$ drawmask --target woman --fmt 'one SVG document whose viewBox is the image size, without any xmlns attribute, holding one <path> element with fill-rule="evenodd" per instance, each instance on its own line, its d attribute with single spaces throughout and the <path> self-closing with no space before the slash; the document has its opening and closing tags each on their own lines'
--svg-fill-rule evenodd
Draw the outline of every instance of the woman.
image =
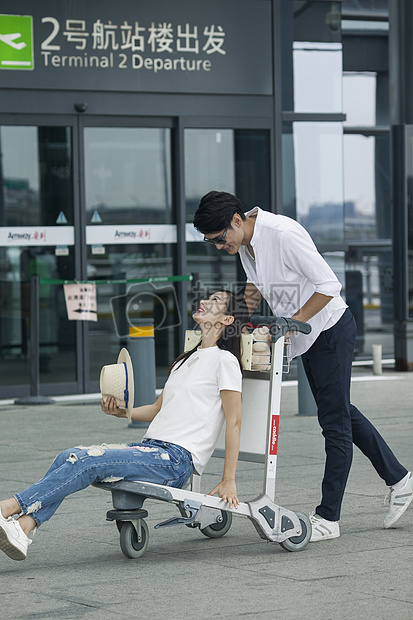
<svg viewBox="0 0 413 620">
<path fill-rule="evenodd" d="M 241 419 L 241 330 L 247 318 L 247 309 L 244 299 L 226 291 L 219 291 L 201 302 L 193 317 L 201 328 L 201 343 L 192 350 L 179 356 L 173 363 L 163 391 L 154 404 L 133 408 L 132 419 L 151 422 L 142 442 L 111 447 L 104 445 L 96 448 L 74 447 L 58 455 L 44 478 L 24 491 L 0 503 L 0 549 L 13 559 L 24 560 L 31 540 L 27 535 L 51 517 L 66 496 L 88 486 L 96 481 L 121 479 L 146 481 L 182 488 L 195 469 L 200 474 L 204 469 L 212 453 L 224 421 L 226 425 L 224 469 L 222 479 L 210 494 L 217 494 L 233 508 L 239 505 L 235 481 L 235 475 L 238 457 Z M 126 410 L 118 407 L 113 396 L 100 403 L 105 414 L 126 418 Z M 16 519 L 12 516 L 17 514 L 21 515 Z"/>
</svg>

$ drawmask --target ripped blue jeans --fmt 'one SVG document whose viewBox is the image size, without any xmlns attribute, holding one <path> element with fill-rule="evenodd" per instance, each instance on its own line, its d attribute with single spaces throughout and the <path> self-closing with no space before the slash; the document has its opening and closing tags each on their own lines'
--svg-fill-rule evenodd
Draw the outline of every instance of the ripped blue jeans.
<svg viewBox="0 0 413 620">
<path fill-rule="evenodd" d="M 14 495 L 24 514 L 30 515 L 39 526 L 53 515 L 65 497 L 90 485 L 95 482 L 114 482 L 120 480 L 138 480 L 182 488 L 193 472 L 192 456 L 187 450 L 178 445 L 152 439 L 141 443 L 119 444 L 103 444 L 99 446 L 80 446 L 66 450 L 58 455 L 43 478 L 22 492 Z"/>
</svg>

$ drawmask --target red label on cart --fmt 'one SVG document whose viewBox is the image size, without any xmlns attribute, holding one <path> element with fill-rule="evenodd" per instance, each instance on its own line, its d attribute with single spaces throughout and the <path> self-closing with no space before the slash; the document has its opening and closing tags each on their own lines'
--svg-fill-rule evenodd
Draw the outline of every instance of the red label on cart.
<svg viewBox="0 0 413 620">
<path fill-rule="evenodd" d="M 272 415 L 271 424 L 270 450 L 269 453 L 271 455 L 277 455 L 278 443 L 278 437 L 279 419 L 279 415 Z"/>
</svg>

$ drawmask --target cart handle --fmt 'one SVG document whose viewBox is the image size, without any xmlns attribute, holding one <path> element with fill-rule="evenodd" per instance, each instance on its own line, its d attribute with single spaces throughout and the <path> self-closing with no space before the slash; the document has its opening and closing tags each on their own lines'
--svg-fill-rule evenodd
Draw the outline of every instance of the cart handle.
<svg viewBox="0 0 413 620">
<path fill-rule="evenodd" d="M 283 317 L 253 316 L 251 319 L 253 324 L 253 328 L 264 326 L 268 326 L 273 337 L 273 342 L 289 332 L 298 332 L 308 334 L 311 332 L 311 324 L 303 322 L 294 319 Z"/>
</svg>

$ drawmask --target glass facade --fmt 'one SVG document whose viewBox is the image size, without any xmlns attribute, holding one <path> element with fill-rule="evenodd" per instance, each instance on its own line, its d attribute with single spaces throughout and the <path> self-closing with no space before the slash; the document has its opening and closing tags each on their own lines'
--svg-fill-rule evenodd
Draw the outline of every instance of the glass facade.
<svg viewBox="0 0 413 620">
<path fill-rule="evenodd" d="M 148 93 L 132 87 L 130 92 L 84 90 L 90 109 L 73 103 L 71 90 L 54 93 L 65 103 L 65 113 L 46 92 L 36 91 L 33 114 L 0 101 L 0 365 L 0 396 L 6 394 L 7 385 L 27 389 L 30 375 L 29 326 L 29 280 L 34 273 L 40 276 L 40 380 L 49 393 L 65 392 L 65 383 L 74 391 L 95 391 L 103 358 L 115 359 L 120 346 L 127 345 L 130 326 L 138 319 L 154 317 L 157 372 L 163 378 L 170 362 L 180 351 L 183 325 L 192 326 L 191 311 L 205 289 L 244 286 L 244 273 L 237 259 L 204 243 L 191 225 L 200 198 L 212 189 L 236 193 L 247 211 L 256 205 L 297 219 L 308 231 L 342 283 L 343 293 L 358 322 L 358 356 L 371 357 L 371 343 L 382 343 L 384 357 L 393 356 L 393 276 L 388 41 L 388 0 L 317 0 L 310 2 L 283 0 L 271 5 L 283 27 L 273 32 L 274 72 L 269 61 L 268 88 L 258 93 L 246 89 L 240 96 L 224 89 L 213 92 L 175 92 L 169 80 L 167 90 Z M 68 321 L 61 282 L 76 279 L 97 281 L 97 323 Z M 132 283 L 133 279 L 192 274 L 203 287 L 171 284 Z M 408 222 L 409 317 L 413 319 L 412 217 Z M 50 106 L 40 110 L 37 98 Z M 161 83 L 162 74 L 152 76 Z"/>
<path fill-rule="evenodd" d="M 284 3 L 283 16 L 285 23 L 282 34 L 283 67 L 289 67 L 283 74 L 283 212 L 295 218 L 305 226 L 343 284 L 343 293 L 356 319 L 358 330 L 357 355 L 371 356 L 371 342 L 381 342 L 385 356 L 393 355 L 392 321 L 393 317 L 392 262 L 391 244 L 392 222 L 390 199 L 390 165 L 388 67 L 386 63 L 386 25 L 388 3 L 379 1 L 349 2 Z M 358 47 L 363 32 L 370 33 L 366 49 Z M 376 20 L 373 25 L 368 19 L 369 14 Z"/>
<path fill-rule="evenodd" d="M 76 344 L 74 323 L 68 321 L 62 288 L 42 280 L 57 278 L 66 279 L 74 277 L 74 263 L 73 246 L 68 246 L 63 253 L 59 252 L 56 245 L 50 246 L 50 240 L 54 226 L 67 227 L 74 223 L 71 128 L 51 126 L 4 126 L 0 126 L 0 220 L 4 231 L 0 247 L 0 386 L 29 384 L 30 374 L 30 352 L 28 342 L 30 311 L 30 277 L 37 274 L 40 278 L 39 299 L 39 353 L 41 382 L 63 384 L 76 380 Z"/>
<path fill-rule="evenodd" d="M 340 7 L 337 2 L 283 2 L 283 17 L 286 26 L 282 31 L 282 57 L 284 70 L 282 76 L 283 93 L 282 158 L 282 212 L 298 221 L 308 230 L 319 249 L 342 283 L 344 296 L 346 293 L 346 283 L 344 257 L 344 189 L 343 166 L 343 95 L 342 90 L 343 56 Z"/>
<path fill-rule="evenodd" d="M 413 126 L 409 126 L 407 129 L 407 134 L 406 138 L 407 146 L 407 214 L 407 281 L 407 315 L 409 319 L 413 319 Z"/>
<path fill-rule="evenodd" d="M 61 210 L 65 215 L 66 223 L 73 224 L 73 191 L 71 129 L 67 127 L 4 126 L 0 128 L 0 146 L 2 157 L 0 177 L 2 183 L 1 226 L 54 226 Z"/>
<path fill-rule="evenodd" d="M 165 128 L 109 127 L 86 127 L 84 131 L 85 173 L 85 206 L 88 223 L 93 222 L 98 219 L 104 224 L 172 224 L 171 152 L 171 143 L 170 130 Z"/>
<path fill-rule="evenodd" d="M 291 199 L 286 204 L 285 214 L 297 219 L 310 233 L 316 243 L 343 241 L 343 173 L 342 150 L 342 127 L 340 123 L 318 122 L 297 122 L 286 127 L 285 136 L 291 136 L 292 140 L 294 179 L 293 192 L 290 188 Z M 290 172 L 285 169 L 285 179 Z M 286 166 L 291 164 L 286 158 Z"/>
<path fill-rule="evenodd" d="M 174 286 L 130 283 L 132 279 L 174 275 L 176 256 L 176 230 L 172 204 L 171 151 L 171 130 L 167 128 L 129 127 L 85 127 L 84 134 L 85 179 L 85 208 L 88 231 L 94 238 L 95 243 L 87 243 L 87 270 L 89 279 L 106 281 L 97 287 L 98 322 L 88 324 L 89 352 L 89 373 L 91 378 L 99 376 L 102 356 L 108 355 L 115 360 L 120 345 L 127 346 L 129 330 L 136 319 L 153 318 L 155 323 L 155 352 L 158 371 L 163 374 L 176 354 L 172 327 L 177 324 Z M 99 243 L 101 227 L 108 227 L 113 241 Z M 123 281 L 111 284 L 110 280 Z"/>
<path fill-rule="evenodd" d="M 393 281 L 391 187 L 390 182 L 390 140 L 388 106 L 388 76 L 382 71 L 350 71 L 343 74 L 344 108 L 347 116 L 344 126 L 344 215 L 345 240 L 348 248 L 346 254 L 346 278 L 350 294 L 350 306 L 358 320 L 360 353 L 370 355 L 372 343 L 381 343 L 384 356 L 391 357 L 394 353 L 393 330 Z"/>
<path fill-rule="evenodd" d="M 388 6 L 389 0 L 343 0 L 342 7 L 343 14 L 345 15 L 349 13 L 357 15 L 358 14 L 364 15 L 369 14 L 384 16 L 384 17 L 388 15 Z"/>
<path fill-rule="evenodd" d="M 314 41 L 309 37 L 302 41 L 293 41 L 293 73 L 294 111 L 308 113 L 314 112 L 319 113 L 342 112 L 342 46 L 340 41 L 332 42 Z"/>
<path fill-rule="evenodd" d="M 185 154 L 185 188 L 186 222 L 191 226 L 196 209 L 202 196 L 212 190 L 229 192 L 238 196 L 247 211 L 257 205 L 271 211 L 270 188 L 270 139 L 269 130 L 198 129 L 186 129 L 184 142 Z M 197 275 L 196 279 L 201 282 L 204 293 L 212 288 L 239 289 L 243 287 L 245 279 L 238 257 L 234 258 L 202 241 L 202 236 L 198 235 L 194 240 L 188 242 L 187 249 L 188 271 Z M 198 300 L 190 298 L 188 312 Z"/>
</svg>

